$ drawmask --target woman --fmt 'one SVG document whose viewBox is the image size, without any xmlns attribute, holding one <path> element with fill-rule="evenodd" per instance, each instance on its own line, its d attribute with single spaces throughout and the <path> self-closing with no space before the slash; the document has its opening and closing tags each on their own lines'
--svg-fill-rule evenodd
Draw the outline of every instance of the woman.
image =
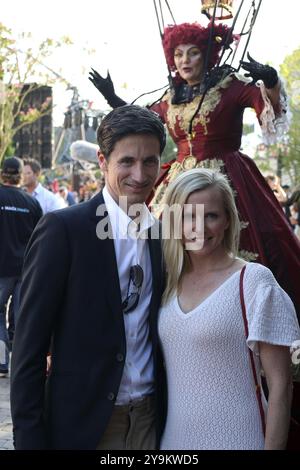
<svg viewBox="0 0 300 470">
<path fill-rule="evenodd" d="M 288 432 L 292 389 L 291 382 L 289 346 L 300 337 L 299 329 L 293 304 L 288 296 L 277 283 L 270 270 L 258 263 L 247 263 L 237 257 L 239 233 L 239 221 L 232 191 L 225 176 L 215 171 L 204 169 L 193 169 L 182 174 L 170 184 L 166 192 L 165 202 L 169 208 L 178 207 L 170 221 L 163 215 L 163 244 L 167 276 L 167 280 L 158 326 L 166 367 L 168 387 L 168 407 L 167 420 L 161 443 L 161 449 L 284 449 Z M 264 372 L 269 390 L 268 407 L 263 395 L 261 415 L 253 374 L 257 374 L 259 386 L 261 368 Z M 198 207 L 204 207 L 203 230 L 196 228 Z M 241 270 L 245 267 L 241 293 L 244 297 L 246 321 L 244 325 L 240 289 Z M 254 352 L 254 368 L 252 370 L 248 347 Z M 182 224 L 182 239 L 174 231 Z M 265 439 L 263 431 L 264 419 L 266 423 Z"/>
<path fill-rule="evenodd" d="M 196 167 L 218 168 L 228 176 L 237 196 L 236 202 L 242 226 L 239 250 L 240 256 L 244 259 L 259 262 L 269 267 L 282 287 L 288 292 L 294 303 L 297 311 L 300 316 L 300 291 L 299 287 L 300 264 L 300 243 L 291 231 L 280 206 L 252 159 L 240 152 L 244 108 L 253 107 L 261 124 L 265 141 L 270 144 L 284 128 L 286 119 L 285 96 L 276 71 L 271 67 L 257 63 L 251 57 L 249 63 L 243 62 L 242 65 L 251 77 L 252 81 L 240 75 L 229 74 L 217 81 L 218 74 L 212 73 L 208 83 L 203 78 L 205 57 L 212 25 L 205 28 L 198 24 L 183 23 L 179 25 L 170 26 L 165 29 L 163 43 L 167 63 L 175 73 L 173 85 L 160 102 L 151 106 L 161 117 L 178 147 L 177 159 L 165 165 L 157 185 L 156 194 L 151 202 L 154 212 L 158 210 L 167 185 L 185 169 Z M 212 69 L 217 63 L 220 52 L 225 42 L 230 45 L 234 38 L 228 35 L 228 29 L 224 24 L 214 25 L 211 54 L 207 63 L 208 69 Z M 105 80 L 94 69 L 89 78 L 113 108 L 127 104 L 115 94 L 113 84 L 109 75 Z M 194 115 L 203 97 L 204 89 L 207 89 L 200 110 Z M 262 80 L 259 87 L 254 83 L 258 80 Z"/>
</svg>

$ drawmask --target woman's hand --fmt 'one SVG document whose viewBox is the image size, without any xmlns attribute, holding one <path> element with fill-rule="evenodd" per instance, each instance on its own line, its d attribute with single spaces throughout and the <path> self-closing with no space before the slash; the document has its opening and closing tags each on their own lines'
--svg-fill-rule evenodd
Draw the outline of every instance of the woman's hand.
<svg viewBox="0 0 300 470">
<path fill-rule="evenodd" d="M 254 85 L 258 80 L 262 80 L 266 88 L 269 89 L 273 88 L 277 85 L 278 81 L 278 75 L 275 69 L 268 65 L 263 65 L 256 61 L 251 57 L 249 53 L 247 53 L 247 57 L 250 62 L 241 61 L 241 65 L 248 73 L 244 75 L 247 77 L 251 77 Z"/>
<path fill-rule="evenodd" d="M 97 71 L 92 68 L 91 67 L 92 72 L 89 72 L 89 79 L 93 84 L 106 99 L 111 96 L 115 95 L 114 86 L 110 76 L 109 71 L 107 73 L 107 77 L 103 78 Z"/>
<path fill-rule="evenodd" d="M 90 73 L 89 71 L 89 79 L 98 90 L 104 97 L 112 108 L 116 108 L 122 106 L 126 104 L 126 102 L 116 95 L 115 92 L 113 83 L 108 70 L 107 74 L 107 78 L 103 78 L 97 71 L 92 68 Z"/>
</svg>

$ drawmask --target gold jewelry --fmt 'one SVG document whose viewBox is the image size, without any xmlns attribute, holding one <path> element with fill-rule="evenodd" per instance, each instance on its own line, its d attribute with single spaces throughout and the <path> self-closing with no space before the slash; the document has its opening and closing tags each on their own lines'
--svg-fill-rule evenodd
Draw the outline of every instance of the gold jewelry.
<svg viewBox="0 0 300 470">
<path fill-rule="evenodd" d="M 182 160 L 181 166 L 184 171 L 193 169 L 196 167 L 197 163 L 198 162 L 196 157 L 192 155 L 190 155 L 186 157 Z"/>
<path fill-rule="evenodd" d="M 196 135 L 195 131 L 192 131 L 188 136 L 188 141 L 190 153 L 189 155 L 185 157 L 181 163 L 181 167 L 183 171 L 194 169 L 196 166 L 198 161 L 196 157 L 192 155 L 192 139 L 194 139 Z"/>
</svg>

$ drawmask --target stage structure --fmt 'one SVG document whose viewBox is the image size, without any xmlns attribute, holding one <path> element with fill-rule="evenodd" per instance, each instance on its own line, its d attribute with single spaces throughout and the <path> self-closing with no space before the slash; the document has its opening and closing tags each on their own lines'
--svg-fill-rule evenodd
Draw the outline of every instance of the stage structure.
<svg viewBox="0 0 300 470">
<path fill-rule="evenodd" d="M 28 157 L 35 158 L 41 164 L 42 168 L 51 168 L 52 164 L 53 148 L 52 121 L 52 113 L 50 110 L 48 114 L 43 116 L 34 122 L 23 127 L 15 134 L 13 141 L 16 156 L 21 158 Z M 43 103 L 49 101 L 50 105 L 52 100 L 52 87 L 48 86 L 39 86 L 35 84 L 25 84 L 22 91 L 26 92 L 30 86 L 34 88 L 26 97 L 21 111 L 26 112 L 31 108 L 34 109 L 39 109 Z"/>
<path fill-rule="evenodd" d="M 92 109 L 92 103 L 87 100 L 79 100 L 78 89 L 74 86 L 70 86 L 67 90 L 72 90 L 73 94 L 70 105 L 65 113 L 64 122 L 55 148 L 54 159 L 54 164 L 61 164 L 79 160 L 94 163 L 98 162 L 95 157 L 96 153 L 96 132 L 98 127 L 101 122 L 104 115 L 103 111 Z"/>
</svg>

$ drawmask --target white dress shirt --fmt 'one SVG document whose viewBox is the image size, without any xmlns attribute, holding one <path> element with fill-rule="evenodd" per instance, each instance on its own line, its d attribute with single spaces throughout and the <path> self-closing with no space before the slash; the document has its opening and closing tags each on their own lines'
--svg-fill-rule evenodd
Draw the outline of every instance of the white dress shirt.
<svg viewBox="0 0 300 470">
<path fill-rule="evenodd" d="M 49 212 L 67 207 L 67 206 L 65 202 L 61 197 L 56 195 L 50 191 L 48 190 L 39 183 L 31 195 L 37 199 L 43 211 L 43 215 Z"/>
<path fill-rule="evenodd" d="M 103 188 L 103 196 L 112 228 L 122 301 L 126 300 L 130 267 L 138 264 L 143 268 L 144 278 L 140 293 L 139 303 L 135 309 L 127 314 L 123 314 L 126 338 L 126 359 L 122 378 L 116 402 L 117 406 L 130 403 L 130 401 L 139 399 L 154 392 L 154 377 L 152 347 L 149 335 L 149 309 L 152 292 L 152 273 L 148 242 L 144 237 L 151 226 L 158 222 L 151 214 L 144 203 L 142 207 L 142 212 L 139 218 L 139 232 L 137 224 L 117 205 L 106 187 Z"/>
</svg>

